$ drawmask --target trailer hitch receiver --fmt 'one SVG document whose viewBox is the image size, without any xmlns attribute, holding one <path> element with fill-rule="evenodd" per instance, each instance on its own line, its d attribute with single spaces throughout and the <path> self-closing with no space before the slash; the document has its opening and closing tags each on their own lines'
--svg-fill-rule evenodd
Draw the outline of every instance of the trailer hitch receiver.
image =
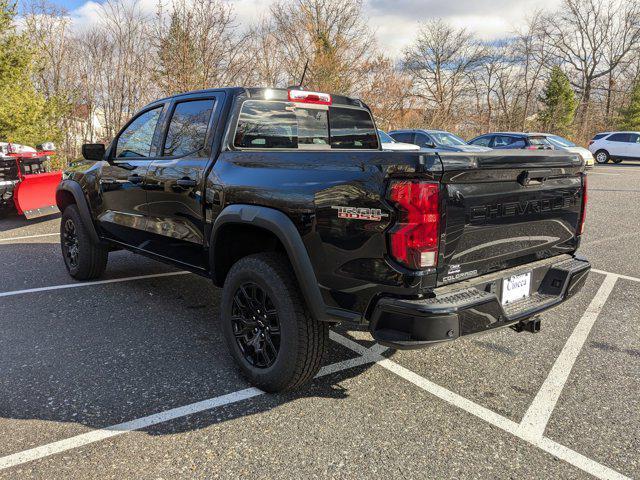
<svg viewBox="0 0 640 480">
<path fill-rule="evenodd" d="M 520 332 L 527 331 L 531 333 L 538 333 L 541 328 L 541 319 L 538 315 L 525 320 L 522 320 L 516 324 L 512 327 L 516 332 Z"/>
</svg>

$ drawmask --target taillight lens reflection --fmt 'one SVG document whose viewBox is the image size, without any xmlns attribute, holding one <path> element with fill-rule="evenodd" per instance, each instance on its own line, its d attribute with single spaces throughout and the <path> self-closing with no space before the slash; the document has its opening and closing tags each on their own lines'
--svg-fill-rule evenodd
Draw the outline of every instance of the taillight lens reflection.
<svg viewBox="0 0 640 480">
<path fill-rule="evenodd" d="M 389 198 L 398 209 L 398 221 L 390 231 L 389 236 L 391 254 L 395 260 L 412 269 L 419 269 L 437 266 L 440 217 L 439 208 L 439 184 L 431 182 L 411 181 L 397 181 L 391 184 Z"/>
</svg>

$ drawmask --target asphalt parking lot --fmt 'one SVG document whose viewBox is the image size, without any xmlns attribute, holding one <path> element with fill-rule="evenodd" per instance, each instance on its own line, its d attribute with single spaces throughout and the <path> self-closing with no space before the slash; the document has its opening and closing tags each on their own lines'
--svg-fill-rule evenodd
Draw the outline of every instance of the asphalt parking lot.
<svg viewBox="0 0 640 480">
<path fill-rule="evenodd" d="M 67 276 L 59 253 L 58 218 L 27 222 L 16 217 L 0 220 L 0 478 L 303 478 L 308 477 L 359 478 L 640 478 L 640 261 L 637 237 L 640 232 L 640 163 L 598 166 L 590 173 L 587 229 L 581 249 L 595 267 L 580 295 L 544 315 L 540 334 L 518 333 L 506 329 L 425 350 L 391 352 L 373 344 L 365 331 L 336 329 L 325 366 L 309 388 L 289 395 L 267 395 L 244 382 L 226 352 L 216 319 L 220 292 L 207 281 L 124 251 L 112 253 L 104 282 L 76 283 Z"/>
</svg>

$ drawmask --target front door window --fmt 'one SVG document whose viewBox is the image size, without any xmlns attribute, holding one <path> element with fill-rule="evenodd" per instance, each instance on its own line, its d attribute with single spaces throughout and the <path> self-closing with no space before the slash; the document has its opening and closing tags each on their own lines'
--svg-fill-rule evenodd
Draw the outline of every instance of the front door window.
<svg viewBox="0 0 640 480">
<path fill-rule="evenodd" d="M 117 141 L 115 152 L 115 159 L 146 158 L 151 155 L 151 148 L 155 131 L 162 109 L 162 107 L 158 107 L 143 113 L 130 123 L 120 135 Z"/>
</svg>

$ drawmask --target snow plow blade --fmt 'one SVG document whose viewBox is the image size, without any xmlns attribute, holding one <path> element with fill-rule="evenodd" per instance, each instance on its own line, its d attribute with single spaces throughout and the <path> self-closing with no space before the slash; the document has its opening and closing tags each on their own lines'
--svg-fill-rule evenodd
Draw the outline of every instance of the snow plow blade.
<svg viewBox="0 0 640 480">
<path fill-rule="evenodd" d="M 21 180 L 16 186 L 14 193 L 14 201 L 18 214 L 23 215 L 28 219 L 32 219 L 60 212 L 56 205 L 56 189 L 62 178 L 62 172 L 57 172 L 51 172 L 27 175 L 22 176 Z"/>
</svg>

